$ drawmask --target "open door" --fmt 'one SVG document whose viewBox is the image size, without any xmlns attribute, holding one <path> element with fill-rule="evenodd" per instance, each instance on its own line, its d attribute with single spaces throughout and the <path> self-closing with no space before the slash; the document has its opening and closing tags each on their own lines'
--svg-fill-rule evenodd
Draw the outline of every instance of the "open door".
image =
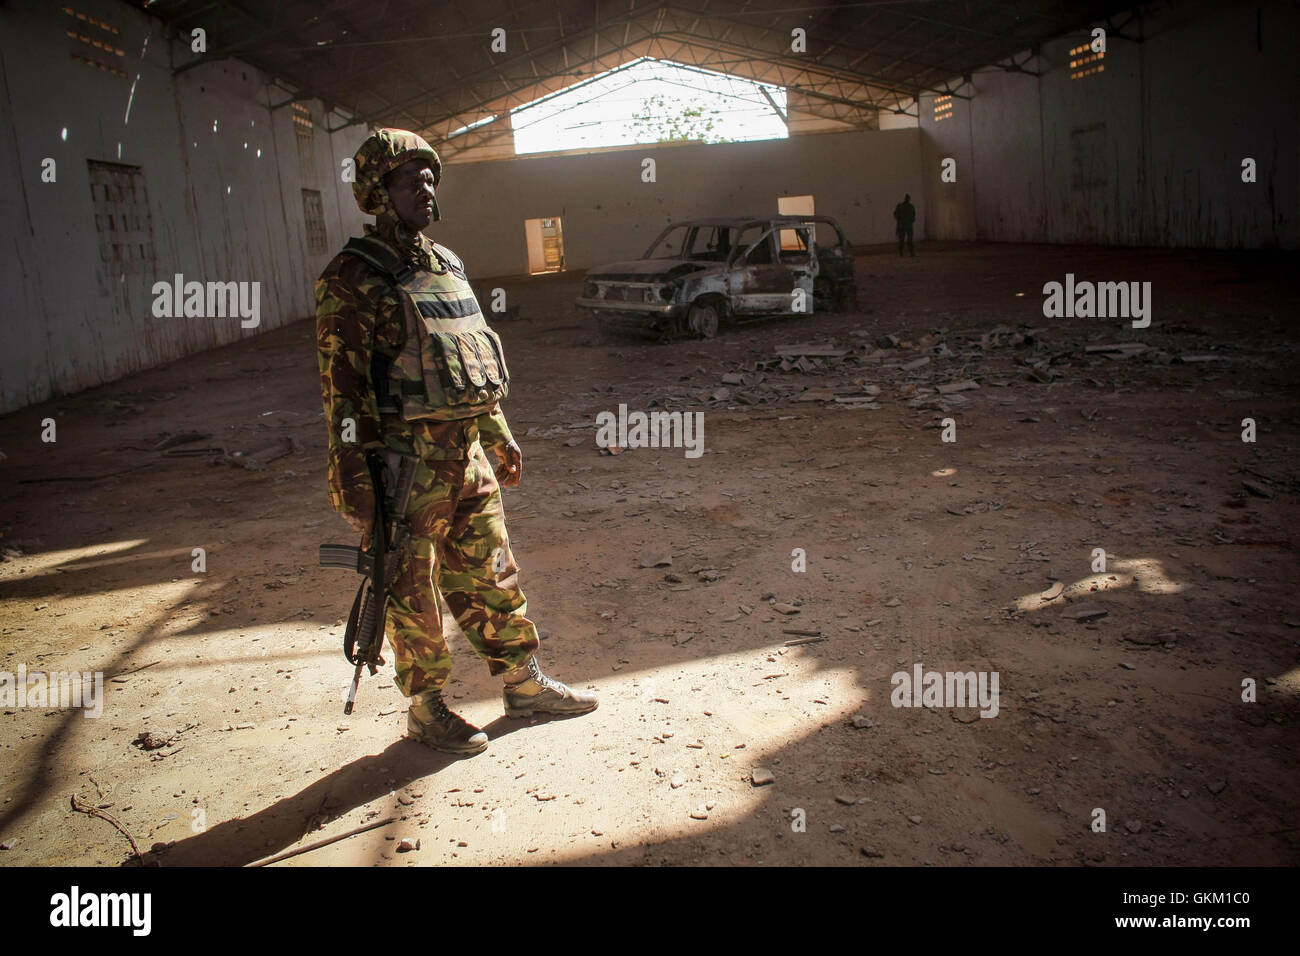
<svg viewBox="0 0 1300 956">
<path fill-rule="evenodd" d="M 738 314 L 810 314 L 814 313 L 813 282 L 817 262 L 808 252 L 812 239 L 812 224 L 787 229 L 768 229 L 758 237 L 749 232 L 741 236 L 737 254 L 729 271 L 729 280 L 733 311 Z M 778 233 L 791 232 L 795 234 L 797 248 L 789 251 L 777 248 Z"/>
<path fill-rule="evenodd" d="M 561 221 L 557 216 L 553 218 L 530 219 L 525 221 L 525 228 L 530 274 L 539 274 L 564 271 L 564 254 Z"/>
<path fill-rule="evenodd" d="M 814 198 L 812 195 L 778 197 L 778 214 L 785 216 L 811 216 L 815 214 L 814 205 Z M 781 230 L 780 243 L 782 250 L 799 248 L 800 244 L 793 229 Z"/>
</svg>

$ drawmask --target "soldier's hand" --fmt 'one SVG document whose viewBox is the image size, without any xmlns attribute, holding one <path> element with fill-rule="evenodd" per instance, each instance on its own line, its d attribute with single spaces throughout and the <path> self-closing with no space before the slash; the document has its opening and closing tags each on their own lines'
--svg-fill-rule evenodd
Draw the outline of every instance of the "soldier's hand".
<svg viewBox="0 0 1300 956">
<path fill-rule="evenodd" d="M 522 454 L 521 450 L 515 441 L 511 440 L 506 444 L 495 447 L 494 451 L 498 459 L 498 464 L 495 471 L 498 482 L 505 487 L 518 486 L 522 472 Z"/>
</svg>

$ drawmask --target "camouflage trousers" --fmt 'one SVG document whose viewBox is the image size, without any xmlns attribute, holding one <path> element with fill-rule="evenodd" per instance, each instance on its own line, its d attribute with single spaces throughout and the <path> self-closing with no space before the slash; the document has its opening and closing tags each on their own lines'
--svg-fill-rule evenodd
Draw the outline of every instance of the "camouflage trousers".
<svg viewBox="0 0 1300 956">
<path fill-rule="evenodd" d="M 501 492 L 494 471 L 480 443 L 474 440 L 467 459 L 442 460 L 417 458 L 413 486 L 405 516 L 411 530 L 397 564 L 387 603 L 385 629 L 395 655 L 395 682 L 405 696 L 442 688 L 449 679 L 452 661 L 444 635 L 439 592 L 475 652 L 488 662 L 491 674 L 497 675 L 526 662 L 540 645 L 535 625 L 526 617 L 527 601 L 518 584 L 518 568 L 509 545 Z M 387 457 L 391 469 L 398 459 L 391 452 Z"/>
</svg>

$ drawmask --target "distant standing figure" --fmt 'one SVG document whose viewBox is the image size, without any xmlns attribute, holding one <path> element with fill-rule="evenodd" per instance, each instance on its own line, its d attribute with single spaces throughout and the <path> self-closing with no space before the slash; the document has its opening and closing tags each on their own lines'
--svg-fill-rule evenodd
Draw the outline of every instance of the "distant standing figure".
<svg viewBox="0 0 1300 956">
<path fill-rule="evenodd" d="M 899 242 L 899 255 L 902 256 L 905 240 L 910 256 L 915 256 L 913 244 L 913 228 L 916 212 L 915 208 L 910 202 L 910 194 L 905 194 L 904 200 L 894 208 L 893 214 L 896 221 L 896 229 Z"/>
</svg>

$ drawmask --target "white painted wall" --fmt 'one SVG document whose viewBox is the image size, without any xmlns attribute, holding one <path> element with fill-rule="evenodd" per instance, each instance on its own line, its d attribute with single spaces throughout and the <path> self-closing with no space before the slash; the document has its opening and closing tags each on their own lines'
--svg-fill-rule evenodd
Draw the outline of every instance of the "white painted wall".
<svg viewBox="0 0 1300 956">
<path fill-rule="evenodd" d="M 331 147 L 321 106 L 314 104 L 317 183 L 302 183 L 290 108 L 268 111 L 268 95 L 277 103 L 289 96 L 252 67 L 232 59 L 206 64 L 173 78 L 172 68 L 195 55 L 163 37 L 161 22 L 118 0 L 68 0 L 74 8 L 119 26 L 126 81 L 71 60 L 61 4 L 27 1 L 0 5 L 0 174 L 11 187 L 0 191 L 5 253 L 0 259 L 0 284 L 5 289 L 4 346 L 0 350 L 0 412 L 114 379 L 201 350 L 246 338 L 312 314 L 314 279 L 345 238 L 359 230 L 360 215 L 339 175 L 337 157 L 351 154 L 367 131 L 359 126 L 337 135 L 345 144 Z M 149 275 L 113 276 L 100 260 L 86 160 L 118 162 L 143 168 L 152 219 L 156 267 Z M 154 318 L 152 285 L 179 272 L 189 281 L 260 281 L 261 327 L 244 330 L 238 319 Z M 330 252 L 314 256 L 307 252 L 301 194 L 303 186 L 322 190 Z M 47 157 L 57 160 L 57 182 L 41 182 L 41 163 Z"/>
<path fill-rule="evenodd" d="M 1152 4 L 1143 20 L 1141 44 L 1110 35 L 1102 74 L 1070 80 L 1067 50 L 1088 40 L 1090 28 L 1050 42 L 1025 67 L 1044 73 L 1039 77 L 993 69 L 977 71 L 960 92 L 951 120 L 934 121 L 932 95 L 920 101 L 926 191 L 921 215 L 934 238 L 1164 246 L 1297 248 L 1300 213 L 1300 94 L 1296 85 L 1300 52 L 1300 13 L 1294 4 L 1274 1 L 1260 4 Z M 957 159 L 957 183 L 939 182 L 940 160 L 949 156 Z M 1258 183 L 1241 182 L 1241 159 L 1250 156 L 1258 162 Z"/>
</svg>

